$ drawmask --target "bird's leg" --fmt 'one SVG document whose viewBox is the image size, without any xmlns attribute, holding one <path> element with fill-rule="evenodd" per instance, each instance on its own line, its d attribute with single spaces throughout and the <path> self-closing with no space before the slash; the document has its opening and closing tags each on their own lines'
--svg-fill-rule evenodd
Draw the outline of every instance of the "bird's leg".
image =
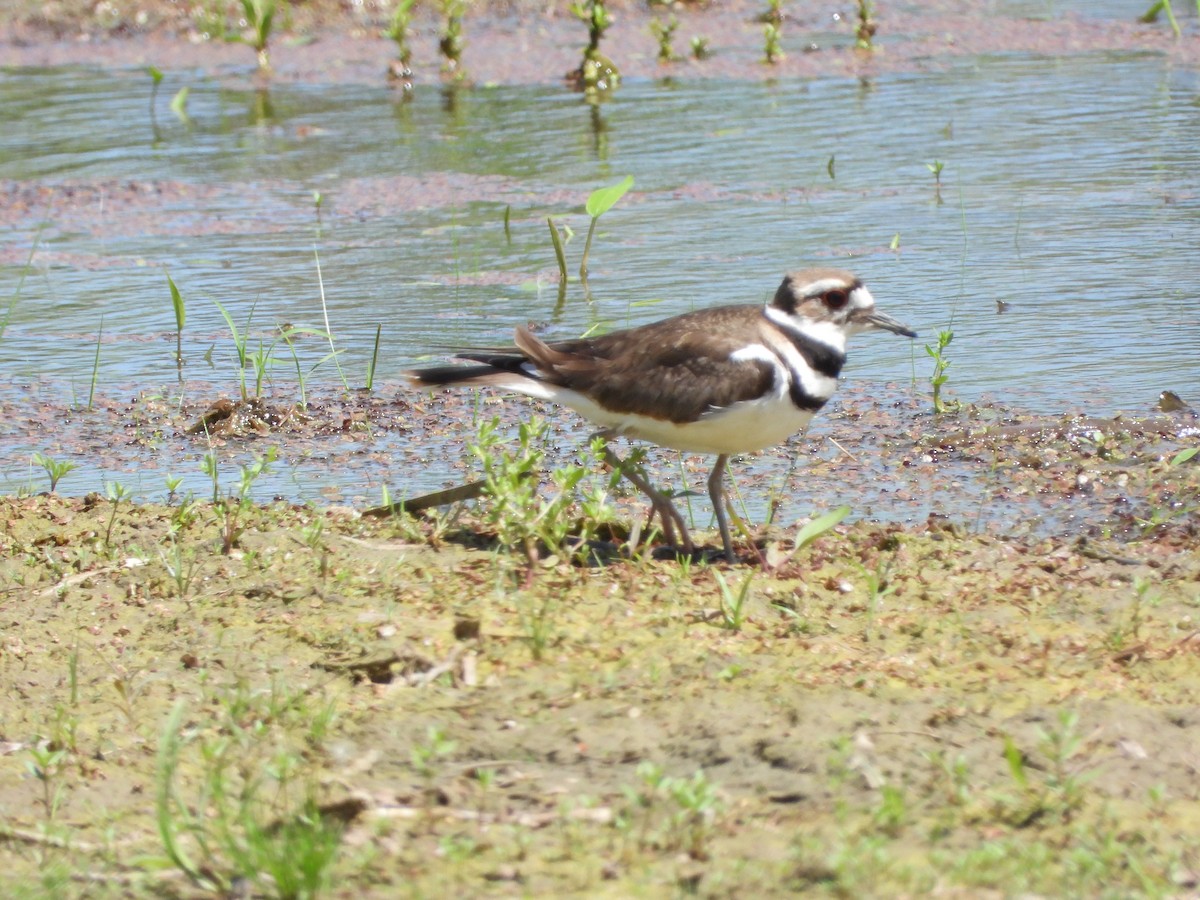
<svg viewBox="0 0 1200 900">
<path fill-rule="evenodd" d="M 729 455 L 723 454 L 717 457 L 711 474 L 708 480 L 709 493 L 720 532 L 727 561 L 731 563 L 736 562 L 736 557 L 733 551 L 731 535 L 725 507 L 725 497 L 723 485 L 723 478 Z"/>
<path fill-rule="evenodd" d="M 677 546 L 681 543 L 684 551 L 689 554 L 693 553 L 695 548 L 685 521 L 669 497 L 653 487 L 640 471 L 626 463 L 605 444 L 603 451 L 603 459 L 608 466 L 618 472 L 638 488 L 651 501 L 652 513 L 657 513 L 661 521 L 664 537 L 670 545 Z M 612 436 L 601 431 L 599 436 L 607 438 Z"/>
</svg>

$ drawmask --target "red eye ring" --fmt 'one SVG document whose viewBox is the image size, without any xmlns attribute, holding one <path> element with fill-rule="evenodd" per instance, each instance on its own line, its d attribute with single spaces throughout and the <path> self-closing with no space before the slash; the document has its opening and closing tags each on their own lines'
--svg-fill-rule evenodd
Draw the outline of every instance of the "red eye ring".
<svg viewBox="0 0 1200 900">
<path fill-rule="evenodd" d="M 827 292 L 824 296 L 824 301 L 828 308 L 835 310 L 840 309 L 846 305 L 849 299 L 848 293 L 844 290 L 836 289 Z"/>
</svg>

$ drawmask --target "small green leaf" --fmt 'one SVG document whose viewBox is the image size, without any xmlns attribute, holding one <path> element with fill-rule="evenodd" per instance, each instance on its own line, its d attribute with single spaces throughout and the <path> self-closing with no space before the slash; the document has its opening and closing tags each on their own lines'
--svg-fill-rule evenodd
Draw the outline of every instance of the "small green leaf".
<svg viewBox="0 0 1200 900">
<path fill-rule="evenodd" d="M 1025 788 L 1028 784 L 1028 779 L 1025 769 L 1025 761 L 1024 756 L 1010 736 L 1006 735 L 1004 739 L 1004 753 L 1011 775 L 1020 787 Z"/>
<path fill-rule="evenodd" d="M 558 263 L 560 276 L 560 281 L 565 282 L 568 278 L 566 265 L 565 254 L 562 239 L 556 226 L 551 217 L 547 216 L 547 221 L 550 232 L 553 245 Z"/>
<path fill-rule="evenodd" d="M 154 85 L 158 85 L 163 79 L 163 73 L 155 65 L 149 65 L 146 70 L 153 80 Z"/>
<path fill-rule="evenodd" d="M 844 519 L 851 511 L 849 506 L 843 505 L 812 520 L 802 527 L 796 536 L 795 547 L 797 551 L 804 548 L 818 537 L 834 527 Z"/>
<path fill-rule="evenodd" d="M 168 272 L 167 278 L 172 300 L 178 331 L 182 331 L 185 325 L 186 313 L 183 299 L 179 290 Z"/>
<path fill-rule="evenodd" d="M 586 211 L 593 219 L 598 218 L 606 212 L 621 199 L 628 190 L 633 186 L 634 180 L 632 176 L 627 176 L 624 180 L 617 184 L 608 187 L 597 189 L 590 194 L 586 202 Z"/>
<path fill-rule="evenodd" d="M 1170 466 L 1175 467 L 1187 462 L 1196 456 L 1200 451 L 1200 447 L 1192 447 L 1180 451 L 1170 460 Z"/>
<path fill-rule="evenodd" d="M 174 96 L 170 104 L 171 111 L 183 122 L 187 122 L 189 117 L 186 110 L 189 93 L 189 87 L 183 86 Z"/>
</svg>

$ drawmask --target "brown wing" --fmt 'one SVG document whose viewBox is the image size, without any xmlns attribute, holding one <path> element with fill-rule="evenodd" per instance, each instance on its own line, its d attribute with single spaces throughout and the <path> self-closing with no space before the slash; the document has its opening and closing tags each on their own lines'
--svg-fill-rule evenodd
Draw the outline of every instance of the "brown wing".
<svg viewBox="0 0 1200 900">
<path fill-rule="evenodd" d="M 730 361 L 731 354 L 760 339 L 761 306 L 744 306 L 706 310 L 599 337 L 546 344 L 524 329 L 518 329 L 516 344 L 523 354 L 538 366 L 544 380 L 578 391 L 609 409 L 678 422 L 694 421 L 714 409 L 757 397 L 773 388 L 776 369 L 765 361 Z"/>
</svg>

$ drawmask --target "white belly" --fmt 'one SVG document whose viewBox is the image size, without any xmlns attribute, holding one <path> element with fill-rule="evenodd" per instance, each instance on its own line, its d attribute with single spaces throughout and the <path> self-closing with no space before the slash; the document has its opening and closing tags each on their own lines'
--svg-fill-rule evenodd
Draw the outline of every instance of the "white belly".
<svg viewBox="0 0 1200 900">
<path fill-rule="evenodd" d="M 813 416 L 813 412 L 800 410 L 786 397 L 771 396 L 754 401 L 738 403 L 730 407 L 715 411 L 695 422 L 681 424 L 634 414 L 613 413 L 599 407 L 586 398 L 572 392 L 562 392 L 554 398 L 594 423 L 623 436 L 640 439 L 665 447 L 694 453 L 713 454 L 734 454 L 756 451 L 778 445 L 793 435 L 806 430 Z"/>
<path fill-rule="evenodd" d="M 666 447 L 695 453 L 732 454 L 751 452 L 779 445 L 793 435 L 806 430 L 814 414 L 800 410 L 789 402 L 777 403 L 770 399 L 738 404 L 695 422 L 682 425 L 640 418 L 617 430 L 626 435 L 643 439 Z"/>
<path fill-rule="evenodd" d="M 600 428 L 626 437 L 640 439 L 671 449 L 704 454 L 735 454 L 757 451 L 780 444 L 788 438 L 807 429 L 815 413 L 797 408 L 782 390 L 753 401 L 740 402 L 726 408 L 714 410 L 697 421 L 681 424 L 630 413 L 617 413 L 604 409 L 579 393 L 524 377 L 515 376 L 508 380 L 494 380 L 492 384 L 529 396 L 567 406 Z"/>
</svg>

